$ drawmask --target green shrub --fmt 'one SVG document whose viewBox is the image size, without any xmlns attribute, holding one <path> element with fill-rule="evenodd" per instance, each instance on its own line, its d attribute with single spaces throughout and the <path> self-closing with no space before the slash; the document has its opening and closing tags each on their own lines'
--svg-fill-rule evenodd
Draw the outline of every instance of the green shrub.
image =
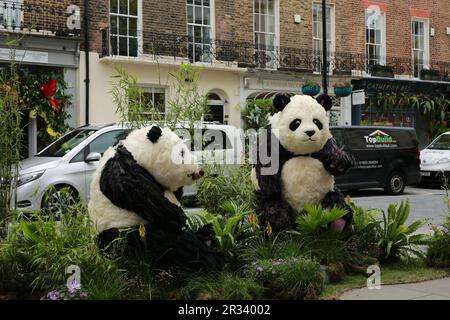
<svg viewBox="0 0 450 320">
<path fill-rule="evenodd" d="M 398 208 L 396 204 L 391 204 L 389 205 L 387 214 L 383 211 L 381 223 L 377 227 L 379 240 L 378 245 L 381 251 L 381 258 L 383 261 L 396 259 L 403 257 L 408 258 L 412 254 L 422 257 L 423 256 L 423 252 L 417 249 L 417 245 L 422 245 L 427 244 L 428 236 L 421 234 L 415 234 L 418 229 L 426 224 L 426 220 L 419 220 L 414 222 L 408 226 L 405 224 L 410 212 L 410 205 L 408 199 L 405 204 L 403 200 Z"/>
<path fill-rule="evenodd" d="M 260 299 L 264 290 L 261 284 L 258 283 L 251 278 L 244 278 L 234 274 L 225 272 L 221 274 L 205 275 L 195 277 L 189 280 L 185 287 L 181 289 L 182 294 L 185 299 L 216 300 L 245 300 Z"/>
<path fill-rule="evenodd" d="M 206 224 L 212 224 L 215 233 L 217 244 L 221 247 L 223 251 L 227 252 L 231 257 L 236 258 L 236 251 L 240 245 L 245 245 L 250 241 L 260 235 L 259 227 L 256 215 L 253 211 L 249 209 L 247 205 L 238 205 L 232 201 L 225 201 L 220 207 L 225 214 L 212 214 L 206 211 L 202 211 L 198 214 L 190 216 L 188 219 L 188 224 L 194 231 Z"/>
<path fill-rule="evenodd" d="M 445 268 L 450 267 L 450 225 L 445 225 L 443 229 L 434 228 L 434 235 L 430 238 L 429 245 L 427 253 L 427 264 L 432 267 L 436 267 Z"/>
<path fill-rule="evenodd" d="M 45 218 L 38 213 L 33 215 L 30 221 L 21 216 L 17 217 L 12 225 L 10 233 L 5 241 L 0 247 L 0 278 L 7 280 L 7 286 L 9 290 L 31 289 L 38 292 L 48 292 L 64 285 L 69 276 L 65 272 L 66 268 L 72 265 L 79 266 L 81 273 L 81 284 L 84 290 L 89 292 L 90 299 L 116 299 L 122 297 L 127 285 L 125 276 L 118 267 L 117 260 L 101 253 L 96 242 L 96 236 L 86 210 L 80 206 L 76 205 L 66 209 L 58 222 L 53 217 Z M 17 284 L 22 288 L 13 288 Z"/>
<path fill-rule="evenodd" d="M 320 205 L 306 205 L 304 209 L 304 213 L 301 213 L 296 220 L 298 229 L 303 235 L 314 235 L 324 231 L 328 229 L 328 224 L 341 218 L 348 213 L 345 209 L 342 209 L 335 207 L 329 210 L 325 209 Z"/>
<path fill-rule="evenodd" d="M 225 214 L 221 206 L 224 202 L 231 201 L 240 206 L 244 205 L 250 208 L 255 208 L 255 190 L 251 180 L 251 167 L 248 163 L 239 167 L 230 165 L 229 166 L 211 165 L 205 167 L 206 174 L 198 183 L 198 191 L 197 196 L 199 205 L 209 212 Z"/>
<path fill-rule="evenodd" d="M 320 271 L 320 267 L 319 263 L 313 260 L 301 257 L 292 257 L 288 259 L 278 259 L 258 260 L 243 268 L 243 274 L 260 282 L 266 287 L 265 295 L 271 298 L 282 299 L 312 299 L 318 295 L 322 291 L 324 283 L 324 276 Z"/>
<path fill-rule="evenodd" d="M 273 105 L 272 100 L 268 99 L 258 99 L 252 100 L 247 101 L 247 105 L 245 109 L 242 113 L 242 116 L 246 124 L 247 128 L 257 129 L 266 127 L 269 123 L 268 118 L 269 115 L 275 112 Z"/>
<path fill-rule="evenodd" d="M 355 252 L 378 259 L 381 253 L 379 249 L 378 243 L 380 239 L 378 232 L 381 221 L 376 217 L 382 212 L 378 210 L 367 210 L 356 206 L 352 204 L 353 213 L 353 217 L 351 225 L 351 236 L 348 242 L 349 249 Z"/>
</svg>

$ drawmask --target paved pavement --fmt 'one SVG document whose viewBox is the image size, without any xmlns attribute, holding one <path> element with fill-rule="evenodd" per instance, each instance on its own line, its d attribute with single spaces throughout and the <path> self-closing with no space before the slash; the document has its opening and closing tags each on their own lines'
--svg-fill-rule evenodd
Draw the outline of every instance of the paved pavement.
<svg viewBox="0 0 450 320">
<path fill-rule="evenodd" d="M 442 279 L 412 284 L 390 285 L 382 285 L 380 290 L 374 289 L 370 290 L 366 288 L 349 291 L 341 296 L 339 300 L 450 300 L 450 278 L 446 278 Z"/>
</svg>

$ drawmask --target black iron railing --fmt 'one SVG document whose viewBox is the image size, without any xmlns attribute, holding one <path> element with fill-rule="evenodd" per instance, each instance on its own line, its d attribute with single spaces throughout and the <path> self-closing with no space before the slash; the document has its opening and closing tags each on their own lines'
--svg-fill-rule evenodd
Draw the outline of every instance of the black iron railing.
<svg viewBox="0 0 450 320">
<path fill-rule="evenodd" d="M 67 6 L 62 3 L 56 3 L 52 5 L 46 4 L 28 4 L 23 0 L 8 0 L 6 1 L 0 1 L 0 32 L 12 31 L 19 32 L 35 32 L 67 37 L 72 36 L 80 36 L 80 24 L 75 20 L 79 20 L 79 8 L 75 6 Z"/>
<path fill-rule="evenodd" d="M 234 66 L 261 69 L 266 69 L 318 73 L 322 72 L 322 55 L 321 51 L 297 48 L 254 45 L 253 43 L 215 39 L 209 39 L 203 42 L 199 39 L 195 39 L 191 36 L 155 33 L 144 33 L 142 49 L 134 51 L 139 55 L 150 57 L 155 60 L 170 60 L 185 59 L 193 63 L 197 62 L 215 64 L 222 64 L 228 67 Z M 336 75 L 360 75 L 369 74 L 384 77 L 394 77 L 394 75 L 413 75 L 413 59 L 406 58 L 388 57 L 384 59 L 382 65 L 370 65 L 365 54 L 342 52 L 331 52 L 328 56 L 328 73 Z M 436 70 L 439 80 L 449 81 L 450 73 L 450 62 L 442 62 L 434 61 L 429 64 L 430 69 Z M 103 47 L 102 56 L 121 55 L 117 46 L 112 48 L 108 29 L 102 30 L 103 38 Z"/>
</svg>

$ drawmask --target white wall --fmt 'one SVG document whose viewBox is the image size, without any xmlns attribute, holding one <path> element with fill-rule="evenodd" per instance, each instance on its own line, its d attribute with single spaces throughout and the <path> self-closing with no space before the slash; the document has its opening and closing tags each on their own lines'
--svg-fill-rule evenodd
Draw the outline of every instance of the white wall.
<svg viewBox="0 0 450 320">
<path fill-rule="evenodd" d="M 112 96 L 111 94 L 113 78 L 112 77 L 116 74 L 115 67 L 121 65 L 128 73 L 136 76 L 139 84 L 165 86 L 168 88 L 168 100 L 173 93 L 170 87 L 171 79 L 169 73 L 177 71 L 177 66 L 162 64 L 157 64 L 148 62 L 124 61 L 114 61 L 110 58 L 101 62 L 97 53 L 90 53 L 90 123 L 105 123 L 117 121 L 118 117 L 115 113 L 116 108 L 112 101 Z M 240 89 L 239 74 L 234 70 L 215 70 L 204 68 L 199 79 L 199 89 L 204 93 L 211 91 L 217 92 L 222 95 L 222 98 L 228 102 L 225 106 L 225 114 L 229 114 L 229 124 L 240 126 L 241 122 L 240 114 L 239 99 Z M 78 113 L 79 125 L 84 125 L 85 115 L 85 54 L 81 51 L 79 73 L 78 77 L 79 91 L 79 103 Z"/>
</svg>

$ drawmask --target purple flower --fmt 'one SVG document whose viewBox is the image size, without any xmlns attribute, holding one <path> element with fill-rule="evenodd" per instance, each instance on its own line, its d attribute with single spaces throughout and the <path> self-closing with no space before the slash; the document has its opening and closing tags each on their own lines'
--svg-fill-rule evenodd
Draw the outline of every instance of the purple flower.
<svg viewBox="0 0 450 320">
<path fill-rule="evenodd" d="M 52 291 L 48 293 L 47 297 L 51 300 L 57 300 L 59 297 L 59 292 L 57 291 Z"/>
<path fill-rule="evenodd" d="M 79 283 L 75 280 L 73 280 L 68 286 L 69 292 L 73 293 L 74 292 L 81 288 L 81 284 Z"/>
<path fill-rule="evenodd" d="M 88 293 L 86 292 L 81 292 L 80 295 L 80 297 L 88 297 Z"/>
<path fill-rule="evenodd" d="M 71 295 L 72 297 L 73 295 L 77 290 L 76 288 L 70 287 L 68 290 Z"/>
<path fill-rule="evenodd" d="M 256 272 L 262 272 L 263 270 L 264 269 L 260 266 L 258 266 L 255 268 Z"/>
</svg>

